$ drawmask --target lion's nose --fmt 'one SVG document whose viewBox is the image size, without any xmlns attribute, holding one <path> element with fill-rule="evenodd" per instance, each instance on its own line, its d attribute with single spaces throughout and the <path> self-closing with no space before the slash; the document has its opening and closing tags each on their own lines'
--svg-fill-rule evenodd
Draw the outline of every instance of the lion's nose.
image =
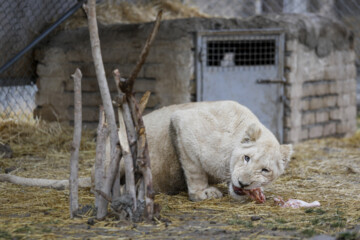
<svg viewBox="0 0 360 240">
<path fill-rule="evenodd" d="M 245 184 L 240 181 L 238 181 L 239 184 L 241 188 L 244 188 L 249 186 L 251 184 Z"/>
</svg>

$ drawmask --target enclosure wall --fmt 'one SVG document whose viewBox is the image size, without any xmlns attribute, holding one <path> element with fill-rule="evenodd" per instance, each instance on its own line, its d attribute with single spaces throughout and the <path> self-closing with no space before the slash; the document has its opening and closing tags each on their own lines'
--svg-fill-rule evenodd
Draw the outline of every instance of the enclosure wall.
<svg viewBox="0 0 360 240">
<path fill-rule="evenodd" d="M 296 142 L 307 139 L 331 136 L 339 136 L 350 135 L 356 131 L 356 78 L 355 55 L 354 49 L 340 50 L 333 49 L 327 56 L 319 57 L 315 49 L 311 49 L 295 40 L 291 40 L 286 43 L 287 56 L 285 59 L 285 77 L 287 80 L 285 91 L 288 101 L 286 103 L 284 127 L 285 125 L 284 137 L 286 142 Z"/>
<path fill-rule="evenodd" d="M 101 102 L 101 98 L 98 87 L 95 70 L 93 65 L 87 28 L 64 32 L 55 37 L 50 44 L 37 49 L 36 53 L 38 78 L 37 83 L 39 90 L 36 96 L 37 107 L 34 114 L 48 120 L 58 120 L 62 122 L 73 122 L 73 81 L 70 76 L 78 66 L 82 70 L 83 76 L 83 119 L 86 125 L 96 126 L 98 119 L 98 107 Z M 193 54 L 190 50 L 193 43 L 191 38 L 178 38 L 174 39 L 169 36 L 159 34 L 152 47 L 145 63 L 135 82 L 134 90 L 136 98 L 140 98 L 145 91 L 152 91 L 145 113 L 166 105 L 189 102 L 191 93 L 196 91 L 194 87 L 190 92 L 190 79 L 193 74 Z M 113 97 L 117 92 L 111 72 L 118 67 L 122 77 L 128 77 L 135 65 L 143 45 L 151 28 L 150 24 L 113 27 L 114 28 L 100 31 L 100 35 L 102 54 L 109 86 Z"/>
<path fill-rule="evenodd" d="M 210 30 L 275 28 L 284 30 L 286 43 L 285 50 L 285 96 L 278 96 L 285 104 L 284 124 L 284 141 L 294 143 L 307 139 L 331 136 L 342 136 L 352 134 L 356 129 L 356 73 L 353 34 L 339 22 L 335 20 L 312 14 L 301 15 L 297 14 L 287 14 L 285 15 L 263 15 L 245 19 L 181 19 L 162 22 L 154 44 L 135 84 L 135 91 L 138 98 L 148 89 L 152 92 L 146 113 L 165 105 L 189 102 L 195 99 L 196 88 L 195 81 L 195 56 L 202 53 L 195 46 L 195 34 L 198 31 Z M 35 56 L 37 63 L 37 83 L 39 90 L 36 97 L 36 115 L 48 120 L 56 120 L 69 123 L 73 122 L 73 84 L 70 76 L 78 66 L 83 73 L 83 113 L 85 125 L 96 126 L 98 118 L 98 106 L 101 102 L 93 66 L 87 27 L 79 29 L 61 32 L 37 49 Z M 111 92 L 115 95 L 116 91 L 112 77 L 112 71 L 118 67 L 123 77 L 128 77 L 136 62 L 142 47 L 152 27 L 152 23 L 141 24 L 100 26 L 100 39 L 105 68 Z"/>
</svg>

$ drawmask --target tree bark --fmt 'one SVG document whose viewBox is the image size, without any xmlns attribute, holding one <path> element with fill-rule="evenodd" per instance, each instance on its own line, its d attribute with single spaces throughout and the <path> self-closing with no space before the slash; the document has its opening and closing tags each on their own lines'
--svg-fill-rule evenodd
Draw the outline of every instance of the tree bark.
<svg viewBox="0 0 360 240">
<path fill-rule="evenodd" d="M 81 87 L 81 83 L 82 75 L 81 71 L 77 68 L 75 72 L 72 76 L 74 83 L 74 133 L 71 152 L 70 167 L 69 189 L 70 195 L 69 193 L 70 209 L 70 217 L 73 218 L 79 206 L 78 201 L 78 172 L 79 150 L 81 141 L 82 121 L 82 106 Z"/>
<path fill-rule="evenodd" d="M 106 156 L 105 152 L 106 146 L 106 140 L 109 134 L 109 130 L 106 125 L 105 122 L 104 108 L 100 105 L 99 116 L 99 124 L 97 130 L 96 151 L 96 155 L 94 169 L 95 174 L 94 175 L 94 184 L 95 189 L 103 189 L 103 184 L 105 172 L 105 160 Z M 107 215 L 107 205 L 108 203 L 106 199 L 102 198 L 102 196 L 95 192 L 95 205 L 97 208 L 97 218 L 100 219 Z"/>
</svg>

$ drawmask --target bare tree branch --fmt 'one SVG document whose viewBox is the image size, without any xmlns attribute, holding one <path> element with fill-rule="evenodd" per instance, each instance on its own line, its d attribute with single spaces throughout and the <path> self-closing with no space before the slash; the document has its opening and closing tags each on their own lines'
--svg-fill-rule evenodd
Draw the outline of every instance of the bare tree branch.
<svg viewBox="0 0 360 240">
<path fill-rule="evenodd" d="M 155 23 L 151 33 L 148 37 L 148 38 L 143 48 L 136 65 L 126 83 L 121 89 L 124 93 L 129 94 L 127 93 L 132 93 L 133 86 L 136 78 L 141 68 L 144 63 L 149 52 L 150 47 L 153 41 L 154 40 L 159 28 L 162 15 L 162 10 L 160 10 L 155 21 Z"/>
<path fill-rule="evenodd" d="M 112 104 L 110 93 L 106 77 L 105 72 L 100 46 L 100 42 L 98 33 L 98 29 L 96 17 L 96 0 L 88 0 L 87 11 L 88 22 L 90 37 L 91 46 L 95 69 L 100 91 L 106 117 L 106 121 L 108 122 L 110 128 L 110 132 L 111 142 L 116 145 L 118 142 L 117 130 L 114 110 Z M 114 153 L 116 147 L 114 145 L 111 152 Z"/>
<path fill-rule="evenodd" d="M 98 33 L 98 29 L 96 17 L 96 0 L 89 0 L 86 9 L 85 7 L 87 13 L 90 38 L 93 59 L 97 78 L 101 95 L 106 117 L 106 121 L 108 122 L 110 130 L 110 139 L 111 159 L 108 167 L 106 171 L 105 176 L 104 184 L 102 189 L 106 195 L 110 195 L 111 190 L 113 186 L 114 180 L 116 177 L 117 173 L 113 171 L 120 169 L 119 168 L 119 164 L 121 151 L 121 145 L 120 147 L 117 131 L 117 127 L 115 119 L 115 115 L 113 107 L 106 77 L 101 53 L 100 42 Z"/>
<path fill-rule="evenodd" d="M 8 182 L 19 185 L 26 186 L 31 186 L 40 187 L 51 188 L 59 190 L 61 190 L 65 189 L 69 187 L 69 180 L 64 180 L 46 179 L 32 178 L 28 178 L 7 174 L 0 174 L 0 182 Z M 82 188 L 87 188 L 91 187 L 91 178 L 87 177 L 89 178 L 79 178 L 79 184 L 78 186 Z"/>
<path fill-rule="evenodd" d="M 72 76 L 74 83 L 74 132 L 72 145 L 71 152 L 70 167 L 69 190 L 70 194 L 69 198 L 70 204 L 70 217 L 73 218 L 75 213 L 78 209 L 79 205 L 78 200 L 78 171 L 79 151 L 81 139 L 82 121 L 82 106 L 81 87 L 81 83 L 82 75 L 81 71 L 77 68 L 75 72 Z"/>
</svg>

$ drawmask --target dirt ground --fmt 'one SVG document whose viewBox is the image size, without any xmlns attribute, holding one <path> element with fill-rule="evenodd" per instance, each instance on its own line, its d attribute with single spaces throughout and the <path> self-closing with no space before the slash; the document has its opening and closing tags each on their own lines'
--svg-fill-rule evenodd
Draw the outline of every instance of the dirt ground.
<svg viewBox="0 0 360 240">
<path fill-rule="evenodd" d="M 267 200 L 265 204 L 257 204 L 247 198 L 239 202 L 232 199 L 227 195 L 225 185 L 218 185 L 225 195 L 223 198 L 201 202 L 192 202 L 187 199 L 186 193 L 172 196 L 162 194 L 156 195 L 156 202 L 162 206 L 161 218 L 151 223 L 133 223 L 116 220 L 110 217 L 103 221 L 96 221 L 92 216 L 91 207 L 85 208 L 83 217 L 69 220 L 68 200 L 68 191 L 20 186 L 8 183 L 0 183 L 0 239 L 57 239 L 61 238 L 74 239 L 238 239 L 306 239 L 320 235 L 320 239 L 360 239 L 360 131 L 355 136 L 345 139 L 337 139 L 333 138 L 307 141 L 296 145 L 294 155 L 284 175 L 264 190 Z M 0 173 L 9 172 L 18 176 L 64 179 L 68 177 L 69 146 L 72 130 L 64 127 L 51 125 L 21 126 L 16 124 L 0 125 L 0 142 L 9 144 L 14 152 L 12 158 L 0 158 Z M 87 133 L 84 137 L 80 159 L 80 175 L 85 176 L 89 174 L 95 152 L 94 133 Z M 317 200 L 322 204 L 319 208 L 295 209 L 281 208 L 273 203 L 273 196 L 281 196 L 285 199 L 296 198 L 310 202 Z M 80 205 L 92 206 L 94 198 L 89 189 L 80 189 Z"/>
</svg>

